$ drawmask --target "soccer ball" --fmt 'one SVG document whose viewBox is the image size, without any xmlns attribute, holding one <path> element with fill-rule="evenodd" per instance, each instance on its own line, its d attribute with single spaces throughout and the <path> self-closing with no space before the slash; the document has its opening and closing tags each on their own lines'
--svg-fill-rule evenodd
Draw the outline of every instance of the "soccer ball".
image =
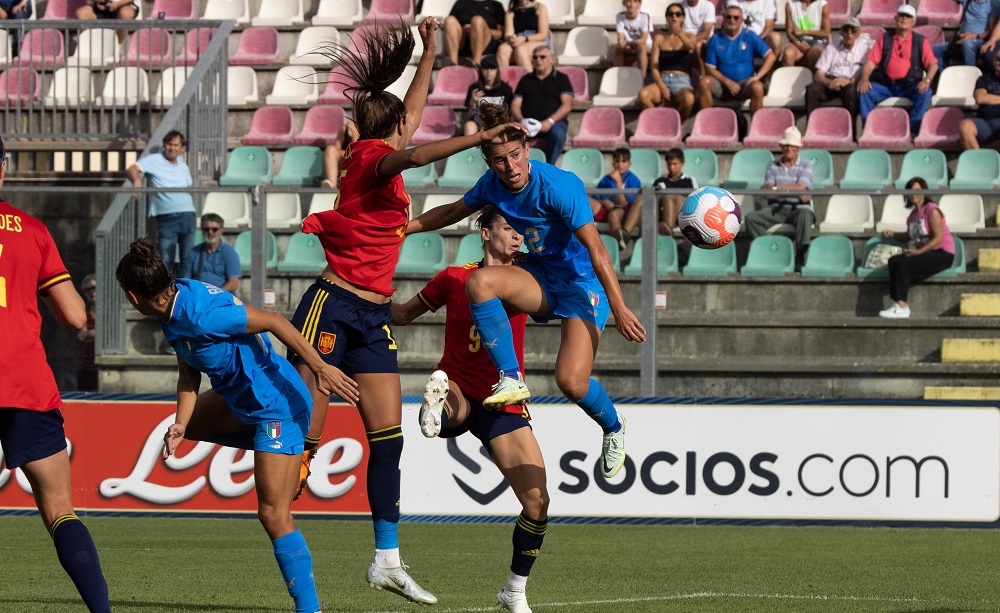
<svg viewBox="0 0 1000 613">
<path fill-rule="evenodd" d="M 695 246 L 706 249 L 716 249 L 724 246 L 734 239 L 740 228 L 742 215 L 739 205 L 732 194 L 726 190 L 719 187 L 707 186 L 695 190 L 685 198 L 678 215 L 678 225 L 683 236 Z"/>
</svg>

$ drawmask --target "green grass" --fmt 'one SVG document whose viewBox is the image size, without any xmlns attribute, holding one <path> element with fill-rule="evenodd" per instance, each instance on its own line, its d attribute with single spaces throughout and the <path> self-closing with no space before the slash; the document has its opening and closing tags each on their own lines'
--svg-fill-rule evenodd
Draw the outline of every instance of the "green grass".
<svg viewBox="0 0 1000 613">
<path fill-rule="evenodd" d="M 1000 532 L 995 530 L 552 525 L 528 586 L 529 601 L 536 613 L 677 612 L 776 612 L 952 613 L 1000 610 Z M 84 518 L 97 542 L 111 594 L 112 607 L 117 613 L 238 612 L 258 613 L 293 610 L 263 531 L 254 520 Z M 511 524 L 406 524 L 401 527 L 402 553 L 415 579 L 438 596 L 440 604 L 427 613 L 495 611 L 494 596 L 508 575 Z M 85 611 L 72 585 L 60 568 L 50 541 L 37 518 L 0 516 L 0 613 L 71 613 Z M 318 588 L 326 613 L 415 611 L 419 609 L 393 595 L 367 588 L 362 576 L 371 559 L 372 535 L 369 522 L 304 520 L 298 522 L 311 548 Z"/>
</svg>

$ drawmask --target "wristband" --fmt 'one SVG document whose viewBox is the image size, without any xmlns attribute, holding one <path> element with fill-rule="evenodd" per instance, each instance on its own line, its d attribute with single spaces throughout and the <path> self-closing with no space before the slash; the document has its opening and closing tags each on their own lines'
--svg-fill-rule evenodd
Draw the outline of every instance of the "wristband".
<svg viewBox="0 0 1000 613">
<path fill-rule="evenodd" d="M 547 120 L 550 124 L 550 125 L 554 125 L 555 121 L 550 117 L 548 117 Z"/>
</svg>

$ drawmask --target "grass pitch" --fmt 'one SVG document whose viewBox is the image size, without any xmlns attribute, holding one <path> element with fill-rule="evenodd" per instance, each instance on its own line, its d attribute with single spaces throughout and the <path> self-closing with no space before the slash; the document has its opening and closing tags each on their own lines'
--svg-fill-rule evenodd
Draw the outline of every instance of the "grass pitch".
<svg viewBox="0 0 1000 613">
<path fill-rule="evenodd" d="M 827 612 L 944 613 L 1000 611 L 1000 530 L 563 525 L 550 525 L 545 543 L 528 585 L 529 602 L 536 613 L 560 611 L 576 613 Z M 238 612 L 258 613 L 293 610 L 266 537 L 257 521 L 238 519 L 84 518 L 98 546 L 111 593 L 112 609 L 119 613 Z M 427 613 L 496 611 L 495 595 L 508 576 L 511 524 L 402 524 L 402 554 L 414 578 L 438 596 L 440 603 Z M 70 613 L 86 611 L 59 565 L 50 541 L 37 517 L 0 517 L 0 613 Z M 320 598 L 326 612 L 389 612 L 419 610 L 396 596 L 368 588 L 363 575 L 372 555 L 372 531 L 368 521 L 303 520 L 298 523 L 310 546 Z"/>
</svg>

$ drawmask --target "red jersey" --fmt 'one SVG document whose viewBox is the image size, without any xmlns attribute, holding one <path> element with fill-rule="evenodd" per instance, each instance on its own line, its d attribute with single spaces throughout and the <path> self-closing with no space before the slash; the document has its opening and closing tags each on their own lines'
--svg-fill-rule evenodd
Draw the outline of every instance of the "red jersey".
<svg viewBox="0 0 1000 613">
<path fill-rule="evenodd" d="M 42 222 L 0 200 L 0 328 L 3 332 L 3 346 L 0 352 L 0 389 L 4 390 L 0 406 L 42 411 L 59 407 L 61 399 L 40 338 L 41 317 L 38 308 L 38 296 L 47 294 L 49 288 L 59 283 L 71 280 L 50 234 Z"/>
<path fill-rule="evenodd" d="M 391 284 L 409 217 L 410 198 L 405 190 L 402 177 L 398 174 L 388 178 L 378 176 L 375 169 L 382 158 L 395 150 L 382 139 L 365 139 L 350 143 L 343 159 L 339 192 L 333 209 L 308 216 L 303 223 L 303 232 L 317 235 L 324 248 L 328 265 L 339 276 L 357 287 L 391 297 L 394 290 Z"/>
<path fill-rule="evenodd" d="M 492 386 L 498 378 L 498 370 L 483 347 L 474 323 L 465 289 L 466 282 L 471 274 L 479 268 L 480 264 L 474 262 L 459 266 L 448 267 L 437 275 L 417 295 L 432 311 L 436 311 L 443 306 L 447 307 L 444 354 L 437 368 L 446 372 L 450 380 L 456 381 L 464 392 L 479 403 L 492 394 Z M 509 312 L 514 348 L 523 373 L 524 363 L 524 339 L 527 315 L 522 313 L 511 316 Z"/>
</svg>

